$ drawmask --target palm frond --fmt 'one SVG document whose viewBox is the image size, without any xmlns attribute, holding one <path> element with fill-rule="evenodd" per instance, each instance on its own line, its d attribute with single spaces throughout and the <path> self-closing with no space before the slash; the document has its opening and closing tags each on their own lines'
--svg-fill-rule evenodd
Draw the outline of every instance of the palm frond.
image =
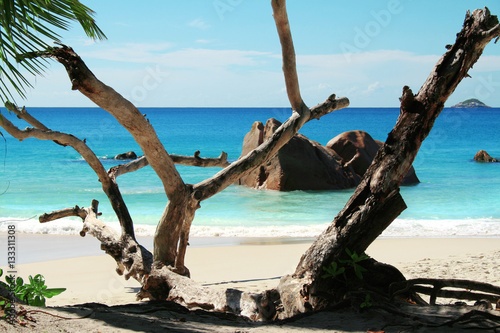
<svg viewBox="0 0 500 333">
<path fill-rule="evenodd" d="M 88 37 L 95 39 L 106 39 L 105 35 L 95 22 L 93 17 L 94 13 L 91 9 L 76 0 L 0 0 L 0 100 L 4 101 L 9 99 L 13 99 L 12 88 L 24 99 L 26 88 L 33 87 L 20 71 L 20 67 L 32 75 L 40 75 L 46 67 L 46 60 L 33 57 L 24 57 L 23 54 L 40 52 L 50 47 L 45 40 L 59 42 L 61 37 L 57 31 L 70 29 L 71 22 L 77 21 Z"/>
</svg>

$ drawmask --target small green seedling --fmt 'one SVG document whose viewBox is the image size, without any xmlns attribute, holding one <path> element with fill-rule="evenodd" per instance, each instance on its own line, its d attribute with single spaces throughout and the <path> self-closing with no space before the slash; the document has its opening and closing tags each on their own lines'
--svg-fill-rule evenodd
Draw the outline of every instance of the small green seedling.
<svg viewBox="0 0 500 333">
<path fill-rule="evenodd" d="M 24 282 L 21 277 L 6 276 L 5 279 L 7 283 L 0 282 L 6 289 L 10 289 L 16 297 L 30 305 L 35 306 L 46 306 L 46 299 L 60 294 L 66 290 L 66 288 L 48 288 L 45 284 L 45 278 L 41 274 L 37 274 L 35 277 L 29 276 L 29 284 Z M 3 272 L 0 268 L 0 277 L 2 276 Z"/>
<path fill-rule="evenodd" d="M 364 302 L 360 304 L 360 309 L 369 308 L 373 306 L 372 302 L 371 301 L 371 296 L 370 294 L 366 294 L 365 299 L 365 301 Z"/>
<path fill-rule="evenodd" d="M 345 267 L 339 267 L 338 263 L 336 262 L 332 262 L 329 267 L 323 267 L 323 269 L 326 273 L 322 275 L 322 278 L 335 278 L 345 272 Z"/>
<path fill-rule="evenodd" d="M 350 259 L 343 260 L 339 259 L 340 264 L 341 263 L 346 264 L 352 267 L 356 276 L 361 280 L 363 279 L 363 275 L 362 273 L 367 271 L 364 267 L 360 266 L 359 263 L 370 258 L 370 257 L 365 254 L 358 255 L 355 251 L 353 252 L 352 253 L 349 249 L 345 249 L 346 252 L 350 258 Z"/>
</svg>

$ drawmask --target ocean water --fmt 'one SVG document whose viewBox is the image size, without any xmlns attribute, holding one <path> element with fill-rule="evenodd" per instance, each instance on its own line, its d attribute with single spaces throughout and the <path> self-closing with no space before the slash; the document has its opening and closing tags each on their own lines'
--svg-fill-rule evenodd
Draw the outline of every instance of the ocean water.
<svg viewBox="0 0 500 333">
<path fill-rule="evenodd" d="M 483 149 L 500 159 L 500 109 L 444 109 L 431 133 L 422 146 L 414 165 L 421 184 L 403 187 L 401 192 L 409 208 L 384 232 L 383 237 L 500 237 L 500 163 L 476 163 L 472 158 L 478 150 Z M 76 234 L 81 228 L 81 221 L 75 217 L 44 224 L 37 223 L 37 217 L 46 212 L 73 206 L 89 206 L 92 199 L 100 200 L 101 219 L 117 228 L 117 221 L 94 173 L 71 147 L 62 147 L 51 142 L 30 139 L 20 142 L 2 130 L 5 140 L 0 141 L 0 231 L 5 231 L 9 224 L 15 223 L 17 232 Z M 203 203 L 194 220 L 191 236 L 245 237 L 288 236 L 312 237 L 320 233 L 343 207 L 354 190 L 330 191 L 296 191 L 290 192 L 262 191 L 239 186 L 232 186 Z M 223 151 L 227 152 L 231 161 L 239 158 L 243 139 L 254 121 L 265 121 L 272 117 L 284 122 L 290 113 L 289 108 L 144 108 L 140 111 L 147 115 L 169 153 L 189 155 L 200 149 L 202 157 L 216 157 Z M 32 108 L 27 110 L 52 130 L 70 133 L 86 141 L 108 169 L 118 163 L 111 158 L 117 154 L 132 150 L 140 155 L 141 151 L 131 137 L 110 115 L 98 108 Z M 339 133 L 350 130 L 365 130 L 376 139 L 384 141 L 395 123 L 399 113 L 398 108 L 346 108 L 309 123 L 299 132 L 324 145 Z M 135 222 L 137 234 L 151 236 L 167 201 L 160 182 L 150 167 L 146 167 L 134 173 L 121 176 L 118 182 Z M 196 183 L 218 172 L 220 168 L 202 168 L 179 166 L 179 171 L 187 183 Z M 1 113 L 22 128 L 28 126 L 3 109 Z"/>
</svg>

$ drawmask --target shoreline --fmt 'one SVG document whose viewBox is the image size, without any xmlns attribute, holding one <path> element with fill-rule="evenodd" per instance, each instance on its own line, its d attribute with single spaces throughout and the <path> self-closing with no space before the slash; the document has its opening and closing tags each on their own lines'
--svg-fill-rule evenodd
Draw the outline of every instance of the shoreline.
<svg viewBox="0 0 500 333">
<path fill-rule="evenodd" d="M 47 301 L 47 306 L 75 305 L 90 302 L 98 302 L 110 305 L 134 303 L 136 293 L 141 285 L 133 279 L 126 280 L 115 272 L 116 264 L 112 258 L 100 250 L 99 242 L 90 236 L 93 240 L 83 239 L 79 236 L 55 235 L 37 235 L 17 234 L 17 244 L 19 253 L 16 263 L 16 274 L 26 280 L 29 275 L 43 274 L 49 288 L 68 288 L 65 292 Z M 277 286 L 280 277 L 293 272 L 302 255 L 312 243 L 313 239 L 289 239 L 285 238 L 263 239 L 237 238 L 239 239 L 194 239 L 186 255 L 186 264 L 190 269 L 192 278 L 203 285 L 228 287 L 249 291 L 260 291 Z M 405 239 L 377 239 L 366 252 L 378 261 L 394 265 L 408 278 L 425 277 L 470 279 L 500 285 L 500 275 L 497 270 L 500 265 L 500 238 L 407 238 Z M 152 237 L 138 237 L 138 241 L 150 250 L 149 240 L 152 244 Z M 5 271 L 7 258 L 5 256 L 0 265 Z"/>
<path fill-rule="evenodd" d="M 42 234 L 27 233 L 16 233 L 16 263 L 23 264 L 91 256 L 107 255 L 100 248 L 100 244 L 98 240 L 90 235 L 83 237 L 76 235 Z M 315 238 L 307 237 L 300 238 L 298 237 L 194 237 L 190 239 L 190 248 L 224 247 L 231 246 L 293 244 L 312 243 Z M 153 247 L 153 236 L 137 236 L 137 241 L 146 248 L 151 251 Z M 0 240 L 7 240 L 8 234 L 5 232 L 0 232 Z M 6 265 L 6 259 L 0 258 L 0 267 Z"/>
<path fill-rule="evenodd" d="M 106 255 L 100 248 L 99 240 L 90 235 L 83 237 L 78 235 L 25 233 L 16 233 L 16 264 L 27 264 L 41 262 L 92 256 Z M 265 245 L 310 244 L 315 240 L 315 237 L 286 237 L 194 237 L 190 238 L 188 251 L 195 248 L 229 247 Z M 477 248 L 491 248 L 490 244 L 500 243 L 500 236 L 457 236 L 441 237 L 380 237 L 373 242 L 366 252 L 373 250 L 380 251 L 380 242 L 398 243 L 402 246 L 408 242 L 433 242 L 443 243 L 442 253 L 450 253 L 450 248 L 461 253 L 467 247 L 457 246 L 457 240 L 468 240 Z M 153 247 L 153 236 L 137 236 L 138 243 L 151 251 Z M 0 239 L 7 241 L 8 234 L 0 231 Z M 0 267 L 6 265 L 6 259 L 0 258 Z M 415 258 L 412 252 L 408 252 L 409 259 Z M 426 247 L 420 250 L 426 252 Z"/>
<path fill-rule="evenodd" d="M 27 233 L 16 233 L 16 264 L 27 264 L 41 262 L 92 256 L 106 255 L 100 248 L 99 240 L 90 235 L 83 237 L 76 235 L 42 234 Z M 439 251 L 445 255 L 451 255 L 453 251 L 458 254 L 462 254 L 468 247 L 461 246 L 459 240 L 466 241 L 470 244 L 474 244 L 474 248 L 491 250 L 498 242 L 500 248 L 500 236 L 486 236 L 459 236 L 437 237 L 380 237 L 373 242 L 368 249 L 368 253 L 373 250 L 385 257 L 384 252 L 381 248 L 381 243 L 390 243 L 399 244 L 400 247 L 404 247 L 405 243 L 440 243 L 444 247 Z M 306 248 L 314 241 L 315 237 L 191 237 L 189 243 L 188 254 L 191 249 L 202 248 L 277 245 L 308 244 Z M 137 236 L 138 243 L 151 251 L 153 247 L 153 236 Z M 411 251 L 406 254 L 409 260 L 419 259 L 420 255 L 416 255 L 415 251 Z M 439 253 L 430 253 L 425 246 L 420 250 L 432 257 L 439 256 Z M 8 234 L 0 231 L 0 239 L 7 241 Z M 7 265 L 6 258 L 0 258 L 0 267 Z M 400 251 L 401 256 L 399 261 L 403 261 L 403 255 Z"/>
</svg>

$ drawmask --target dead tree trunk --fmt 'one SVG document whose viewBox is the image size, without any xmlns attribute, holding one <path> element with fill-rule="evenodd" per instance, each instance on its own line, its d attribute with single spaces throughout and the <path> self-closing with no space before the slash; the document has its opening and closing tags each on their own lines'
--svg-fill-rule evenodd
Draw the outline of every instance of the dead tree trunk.
<svg viewBox="0 0 500 333">
<path fill-rule="evenodd" d="M 500 34 L 498 20 L 485 9 L 467 15 L 463 29 L 458 35 L 456 42 L 441 59 L 418 94 L 414 96 L 409 88 L 404 87 L 401 102 L 401 113 L 397 123 L 352 197 L 330 226 L 301 258 L 294 275 L 283 278 L 277 289 L 257 294 L 230 289 L 202 287 L 184 276 L 190 273 L 184 265 L 184 257 L 195 212 L 200 206 L 200 202 L 219 192 L 275 155 L 306 122 L 348 105 L 347 98 L 335 99 L 334 94 L 319 106 L 309 109 L 301 99 L 295 62 L 295 54 L 286 11 L 285 0 L 272 0 L 273 12 L 283 52 L 283 69 L 288 95 L 293 111 L 291 117 L 277 129 L 271 138 L 244 157 L 228 166 L 213 177 L 195 185 L 185 184 L 175 169 L 173 159 L 166 151 L 149 123 L 131 103 L 97 79 L 73 50 L 67 47 L 52 49 L 40 56 L 53 57 L 65 66 L 73 86 L 115 117 L 134 137 L 141 147 L 149 163 L 163 183 L 169 202 L 159 223 L 155 237 L 153 255 L 134 240 L 132 219 L 122 218 L 122 235 L 118 235 L 98 219 L 98 206 L 95 200 L 89 208 L 74 207 L 41 216 L 40 221 L 44 222 L 65 216 L 80 216 L 84 221 L 82 235 L 90 233 L 100 240 L 103 249 L 117 261 L 117 272 L 136 279 L 143 285 L 138 297 L 144 298 L 173 300 L 187 306 L 238 313 L 254 319 L 266 319 L 290 317 L 296 313 L 319 309 L 331 303 L 331 299 L 323 295 L 337 292 L 332 285 L 321 278 L 323 268 L 340 259 L 346 249 L 361 254 L 369 245 L 406 207 L 399 193 L 399 184 L 414 160 L 422 142 L 430 131 L 446 100 L 479 57 L 486 44 Z M 125 216 L 126 206 L 113 195 L 120 192 L 115 179 L 120 173 L 128 172 L 145 165 L 144 161 L 105 172 L 99 161 L 83 142 L 67 134 L 51 131 L 38 125 L 33 129 L 20 130 L 0 116 L 0 124 L 16 138 L 34 137 L 46 140 L 53 140 L 76 149 L 94 169 L 103 184 L 103 189 L 116 207 L 117 215 Z"/>
<path fill-rule="evenodd" d="M 436 119 L 444 107 L 445 102 L 481 55 L 485 46 L 500 34 L 500 28 L 497 17 L 490 15 L 489 9 L 468 12 L 462 30 L 458 35 L 454 46 L 448 46 L 448 50 L 437 63 L 417 95 L 413 94 L 410 88 L 404 86 L 401 101 L 400 115 L 395 126 L 364 176 L 360 184 L 344 208 L 335 218 L 333 222 L 316 240 L 302 257 L 293 276 L 284 277 L 279 288 L 287 316 L 310 309 L 317 309 L 328 303 L 321 295 L 329 287 L 321 277 L 323 268 L 340 259 L 348 248 L 352 252 L 363 253 L 367 248 L 392 222 L 406 207 L 399 191 L 399 186 L 404 176 L 412 164 L 423 141 L 429 133 Z"/>
<path fill-rule="evenodd" d="M 304 104 L 300 96 L 295 65 L 295 56 L 285 8 L 284 1 L 272 1 L 283 51 L 285 80 L 288 88 L 293 110 L 291 117 L 278 128 L 272 137 L 246 156 L 228 166 L 213 177 L 195 185 L 185 184 L 175 168 L 173 159 L 166 151 L 148 120 L 133 105 L 114 90 L 97 79 L 78 55 L 70 48 L 65 46 L 53 48 L 41 53 L 25 55 L 27 57 L 51 57 L 64 65 L 72 84 L 72 89 L 79 91 L 116 118 L 119 123 L 130 132 L 145 154 L 145 158 L 117 168 L 113 168 L 106 173 L 95 155 L 81 153 L 89 150 L 85 143 L 67 134 L 53 132 L 46 128 L 19 130 L 6 121 L 2 125 L 8 128 L 12 135 L 21 139 L 29 136 L 56 141 L 73 139 L 63 143 L 77 149 L 99 175 L 105 192 L 110 195 L 119 194 L 116 178 L 120 174 L 132 171 L 149 164 L 154 170 L 163 183 L 169 201 L 155 231 L 153 256 L 156 267 L 160 268 L 164 266 L 182 275 L 189 275 L 189 271 L 184 265 L 184 257 L 188 243 L 190 227 L 201 201 L 207 199 L 231 185 L 237 180 L 274 156 L 279 149 L 289 141 L 306 122 L 347 106 L 349 102 L 346 98 L 336 99 L 333 94 L 323 103 L 311 109 Z M 121 238 L 127 240 L 123 245 L 123 252 L 128 248 L 137 248 L 133 233 L 132 219 L 124 219 Z M 112 245 L 104 244 L 120 265 L 127 259 L 128 253 L 117 254 L 115 240 Z M 125 215 L 126 209 L 125 203 L 115 204 L 117 214 Z M 211 165 L 211 161 L 202 161 L 196 153 L 194 159 L 196 164 Z M 155 298 L 162 294 L 151 290 L 149 294 Z M 58 215 L 49 214 L 42 220 L 50 220 Z M 64 211 L 69 214 L 79 210 L 73 208 Z M 109 237 L 105 237 L 104 242 L 109 243 Z M 138 276 L 133 271 L 127 275 Z M 111 201 L 115 197 L 108 195 Z M 153 285 L 146 282 L 147 287 Z M 226 159 L 222 154 L 221 159 Z"/>
<path fill-rule="evenodd" d="M 306 122 L 347 106 L 349 101 L 345 98 L 335 99 L 335 95 L 330 96 L 325 102 L 311 109 L 306 107 L 298 94 L 298 85 L 291 34 L 283 35 L 288 25 L 283 27 L 278 26 L 284 49 L 284 63 L 285 79 L 289 87 L 295 87 L 292 93 L 298 96 L 292 105 L 293 111 L 292 115 L 276 132 L 273 137 L 245 157 L 230 165 L 213 177 L 196 185 L 185 184 L 175 168 L 173 159 L 164 148 L 151 125 L 133 105 L 110 87 L 98 80 L 81 59 L 71 48 L 64 46 L 51 49 L 41 54 L 31 55 L 54 58 L 64 66 L 72 83 L 72 89 L 79 91 L 116 118 L 120 124 L 130 132 L 143 151 L 147 161 L 162 181 L 169 201 L 158 224 L 154 239 L 154 261 L 173 267 L 180 274 L 188 274 L 187 268 L 183 266 L 186 247 L 188 243 L 190 227 L 196 211 L 200 206 L 200 202 L 223 190 L 240 178 L 274 156 L 279 149 L 289 141 Z M 276 17 L 280 20 L 286 19 L 286 11 L 280 11 Z M 145 160 L 129 167 L 131 169 L 145 165 Z M 133 232 L 133 228 L 128 228 L 124 235 Z M 291 80 L 289 75 L 296 79 Z"/>
</svg>

